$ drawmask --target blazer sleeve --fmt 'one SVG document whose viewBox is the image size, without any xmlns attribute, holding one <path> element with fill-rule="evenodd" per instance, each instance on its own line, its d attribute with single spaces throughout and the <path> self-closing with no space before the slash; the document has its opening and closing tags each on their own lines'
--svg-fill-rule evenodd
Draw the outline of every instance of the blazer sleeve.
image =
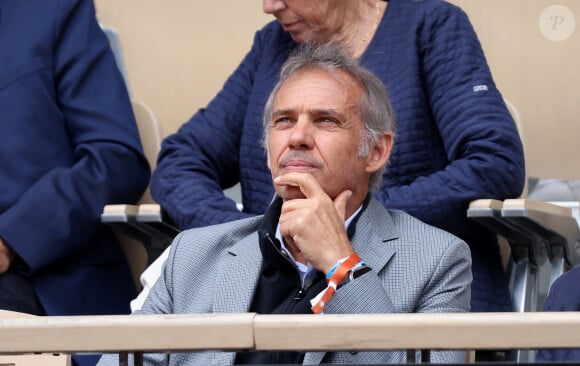
<svg viewBox="0 0 580 366">
<path fill-rule="evenodd" d="M 157 268 L 161 268 L 159 276 L 143 299 L 143 304 L 141 308 L 136 310 L 131 314 L 138 316 L 144 314 L 172 314 L 176 313 L 173 300 L 173 294 L 175 287 L 175 273 L 184 274 L 182 266 L 175 270 L 175 259 L 178 248 L 185 234 L 182 232 L 175 237 L 170 247 L 164 252 L 165 257 Z M 148 353 L 144 355 L 144 362 L 148 365 L 169 365 L 169 353 Z M 105 354 L 101 358 L 97 366 L 101 366 L 118 365 L 118 356 L 114 354 Z M 133 364 L 131 358 L 129 364 Z M 183 255 L 184 252 L 177 253 Z"/>
<path fill-rule="evenodd" d="M 21 144 L 34 144 L 34 139 L 51 139 L 54 131 L 63 129 L 70 145 L 62 160 L 69 163 L 56 162 L 51 166 L 44 167 L 45 171 L 0 217 L 0 235 L 19 254 L 32 272 L 70 256 L 88 246 L 101 229 L 100 214 L 105 204 L 119 202 L 134 202 L 139 199 L 148 183 L 150 171 L 142 150 L 126 87 L 118 69 L 106 38 L 97 22 L 92 1 L 76 0 L 59 0 L 51 3 L 49 14 L 57 14 L 52 28 L 38 31 L 47 33 L 47 42 L 39 47 L 48 47 L 47 70 L 43 79 L 47 90 L 53 91 L 54 95 L 45 95 L 38 89 L 30 90 L 28 104 L 45 108 L 45 123 L 46 129 L 30 133 Z M 38 147 L 30 146 L 29 150 L 37 154 Z M 14 123 L 27 124 L 26 119 Z M 23 136 L 13 136 L 17 140 Z"/>
<path fill-rule="evenodd" d="M 234 72 L 228 79 L 222 89 L 206 107 L 200 110 L 175 133 L 164 140 L 155 171 L 152 178 L 151 191 L 154 198 L 166 210 L 173 221 L 182 229 L 211 225 L 249 217 L 249 215 L 238 210 L 234 201 L 224 195 L 223 189 L 233 186 L 239 179 L 239 161 L 240 141 L 249 97 L 254 82 L 255 74 L 261 58 L 263 43 L 262 36 L 259 31 L 255 36 L 252 48 Z"/>
<path fill-rule="evenodd" d="M 407 288 L 409 292 L 418 291 L 408 297 L 415 299 L 414 312 L 421 313 L 452 313 L 469 311 L 470 305 L 470 286 L 472 281 L 470 251 L 466 243 L 455 238 L 452 242 L 447 243 L 446 249 L 439 258 L 429 259 L 429 267 L 433 268 L 431 277 L 427 283 L 411 283 L 399 284 Z M 373 270 L 340 288 L 325 308 L 325 313 L 346 314 L 371 313 L 397 313 L 401 311 L 395 307 L 384 282 L 392 282 L 392 273 L 388 274 L 382 271 L 377 272 Z M 385 363 L 394 361 L 390 358 L 398 356 L 391 352 L 358 352 L 355 357 L 346 355 L 350 363 L 376 363 L 378 359 Z M 465 359 L 465 352 L 457 351 L 433 351 L 431 355 L 431 362 L 440 363 L 463 363 Z M 405 362 L 400 354 L 397 362 Z M 420 261 L 413 265 L 422 265 Z"/>
<path fill-rule="evenodd" d="M 420 293 L 415 296 L 414 312 L 423 313 L 442 313 L 465 312 L 469 311 L 470 305 L 470 287 L 472 279 L 471 270 L 471 253 L 466 243 L 457 239 L 457 241 L 450 244 L 440 258 L 434 258 L 433 269 L 430 280 L 426 283 L 416 284 L 407 284 L 408 288 L 420 289 Z M 385 278 L 386 274 L 382 272 L 377 273 L 373 270 L 340 288 L 325 308 L 325 312 L 350 314 L 357 313 L 395 313 L 400 311 L 395 308 L 383 281 L 393 281 Z M 420 262 L 413 264 L 419 266 Z"/>
<path fill-rule="evenodd" d="M 429 100 L 433 117 L 445 148 L 448 164 L 445 168 L 430 175 L 419 177 L 409 184 L 384 188 L 375 195 L 386 207 L 401 209 L 418 218 L 454 233 L 463 233 L 465 221 L 451 219 L 464 217 L 469 201 L 480 198 L 504 199 L 520 196 L 525 182 L 525 168 L 522 144 L 515 124 L 506 107 L 502 97 L 494 82 L 478 38 L 466 14 L 457 7 L 447 4 L 433 8 L 429 15 L 424 15 L 423 24 L 418 31 L 417 40 L 423 74 L 423 91 Z"/>
</svg>

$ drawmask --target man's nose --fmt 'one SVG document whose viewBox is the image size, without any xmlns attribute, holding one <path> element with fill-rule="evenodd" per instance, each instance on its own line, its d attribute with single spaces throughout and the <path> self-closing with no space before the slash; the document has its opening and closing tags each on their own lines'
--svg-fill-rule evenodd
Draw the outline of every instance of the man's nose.
<svg viewBox="0 0 580 366">
<path fill-rule="evenodd" d="M 292 128 L 289 138 L 289 144 L 292 148 L 297 149 L 311 149 L 314 145 L 314 135 L 315 131 L 314 127 L 311 123 L 307 121 L 299 120 Z"/>
<path fill-rule="evenodd" d="M 279 10 L 283 9 L 286 7 L 285 0 L 263 0 L 263 12 L 267 14 L 272 14 Z"/>
</svg>

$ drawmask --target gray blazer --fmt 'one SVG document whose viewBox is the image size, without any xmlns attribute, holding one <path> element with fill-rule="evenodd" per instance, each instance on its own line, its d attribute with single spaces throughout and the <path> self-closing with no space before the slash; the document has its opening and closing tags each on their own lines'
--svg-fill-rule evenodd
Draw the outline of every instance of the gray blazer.
<svg viewBox="0 0 580 366">
<path fill-rule="evenodd" d="M 388 210 L 373 198 L 359 219 L 352 242 L 354 249 L 373 270 L 340 288 L 324 310 L 326 314 L 377 313 L 404 313 L 421 312 L 425 313 L 468 312 L 470 307 L 471 261 L 469 248 L 463 241 L 446 232 L 428 225 L 400 211 Z M 257 232 L 261 216 L 218 225 L 184 231 L 175 240 L 161 276 L 152 289 L 140 313 L 235 313 L 248 312 L 259 276 L 262 261 Z M 303 364 L 334 363 L 363 364 L 405 363 L 406 352 L 307 352 Z M 145 355 L 145 365 L 218 365 L 233 364 L 236 352 L 200 352 Z M 438 351 L 431 354 L 432 362 L 465 362 L 464 352 Z M 97 365 L 101 366 L 118 364 L 116 355 L 105 355 Z"/>
</svg>

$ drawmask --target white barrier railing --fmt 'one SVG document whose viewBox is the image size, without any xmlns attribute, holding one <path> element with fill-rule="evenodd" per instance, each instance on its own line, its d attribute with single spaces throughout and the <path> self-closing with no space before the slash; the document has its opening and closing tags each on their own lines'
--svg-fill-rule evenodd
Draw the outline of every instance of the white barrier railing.
<svg viewBox="0 0 580 366">
<path fill-rule="evenodd" d="M 239 350 L 409 350 L 452 349 L 460 350 L 496 349 L 580 348 L 580 312 L 555 312 L 551 313 L 502 313 L 414 314 L 298 315 L 261 315 L 252 313 L 232 314 L 130 315 L 106 316 L 34 317 L 20 318 L 0 317 L 0 354 L 13 354 L 37 352 L 54 353 L 99 352 L 154 351 Z"/>
</svg>

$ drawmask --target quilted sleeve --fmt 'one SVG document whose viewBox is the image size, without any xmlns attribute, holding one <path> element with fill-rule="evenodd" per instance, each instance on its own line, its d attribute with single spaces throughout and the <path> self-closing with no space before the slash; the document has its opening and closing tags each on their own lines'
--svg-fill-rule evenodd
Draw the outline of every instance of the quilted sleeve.
<svg viewBox="0 0 580 366">
<path fill-rule="evenodd" d="M 407 185 L 385 187 L 375 195 L 386 207 L 402 209 L 420 219 L 460 235 L 463 229 L 467 206 L 473 199 L 484 198 L 506 199 L 520 196 L 525 182 L 525 168 L 522 144 L 515 124 L 494 82 L 482 49 L 471 23 L 464 12 L 456 7 L 449 4 L 432 8 L 425 16 L 417 35 L 418 50 L 423 74 L 422 92 L 426 95 L 444 146 L 448 163 L 445 168 L 426 176 L 419 177 Z"/>
<path fill-rule="evenodd" d="M 224 195 L 222 190 L 235 184 L 239 179 L 239 161 L 240 141 L 248 100 L 262 52 L 261 33 L 257 32 L 252 48 L 235 71 L 228 79 L 222 89 L 205 108 L 201 109 L 174 134 L 166 138 L 163 142 L 156 169 L 152 178 L 151 191 L 154 198 L 168 213 L 172 220 L 182 229 L 204 226 L 241 219 L 250 215 L 238 211 L 235 202 Z"/>
</svg>

